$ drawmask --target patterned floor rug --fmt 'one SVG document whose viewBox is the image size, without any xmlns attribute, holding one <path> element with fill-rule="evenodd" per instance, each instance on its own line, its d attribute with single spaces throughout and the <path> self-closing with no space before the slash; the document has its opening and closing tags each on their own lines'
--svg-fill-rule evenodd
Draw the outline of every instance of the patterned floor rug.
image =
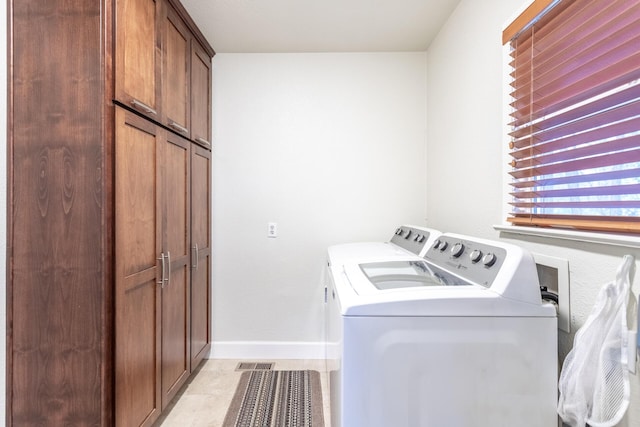
<svg viewBox="0 0 640 427">
<path fill-rule="evenodd" d="M 320 378 L 319 372 L 310 370 L 292 371 L 268 371 L 247 371 L 242 374 L 239 383 L 224 421 L 223 427 L 324 427 L 323 408 Z"/>
</svg>

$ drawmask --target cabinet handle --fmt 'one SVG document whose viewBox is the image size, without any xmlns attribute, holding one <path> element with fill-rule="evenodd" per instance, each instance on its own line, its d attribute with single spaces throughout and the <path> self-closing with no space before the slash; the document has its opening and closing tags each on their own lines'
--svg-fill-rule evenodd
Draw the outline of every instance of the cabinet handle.
<svg viewBox="0 0 640 427">
<path fill-rule="evenodd" d="M 195 137 L 195 141 L 199 143 L 208 147 L 212 146 L 211 145 L 211 143 L 205 139 L 200 137 L 197 137 L 196 139 Z"/>
<path fill-rule="evenodd" d="M 197 270 L 198 268 L 199 261 L 198 250 L 198 246 L 196 243 L 195 246 L 191 249 L 193 249 L 193 253 L 192 258 L 193 256 L 192 263 L 192 268 Z"/>
<path fill-rule="evenodd" d="M 157 282 L 157 284 L 162 286 L 163 287 L 165 286 L 164 285 L 166 274 L 165 257 L 164 253 L 161 253 L 159 258 L 156 259 L 160 261 L 161 261 L 161 276 L 160 281 Z"/>
<path fill-rule="evenodd" d="M 166 286 L 169 286 L 170 284 L 171 270 L 171 262 L 170 253 L 168 250 L 166 257 L 168 267 L 167 269 L 168 273 L 164 279 L 165 283 L 166 281 Z"/>
<path fill-rule="evenodd" d="M 170 121 L 169 124 L 170 127 L 179 132 L 184 134 L 188 134 L 188 129 L 173 121 Z"/>
<path fill-rule="evenodd" d="M 144 103 L 135 99 L 134 98 L 131 102 L 131 103 L 135 108 L 143 111 L 150 114 L 157 115 L 157 111 L 152 108 Z"/>
</svg>

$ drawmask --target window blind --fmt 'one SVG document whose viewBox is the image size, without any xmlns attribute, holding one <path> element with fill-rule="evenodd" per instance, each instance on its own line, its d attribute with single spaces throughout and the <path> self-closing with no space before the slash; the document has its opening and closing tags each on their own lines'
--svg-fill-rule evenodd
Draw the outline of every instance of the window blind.
<svg viewBox="0 0 640 427">
<path fill-rule="evenodd" d="M 633 0 L 562 0 L 538 15 L 510 40 L 511 70 L 510 138 L 511 212 L 508 221 L 516 225 L 551 227 L 565 227 L 592 230 L 640 233 L 640 2 Z"/>
</svg>

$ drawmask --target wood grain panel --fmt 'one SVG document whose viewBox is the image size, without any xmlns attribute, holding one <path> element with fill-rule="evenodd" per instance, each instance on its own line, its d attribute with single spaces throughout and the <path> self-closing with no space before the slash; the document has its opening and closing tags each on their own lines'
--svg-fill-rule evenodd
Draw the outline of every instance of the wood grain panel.
<svg viewBox="0 0 640 427">
<path fill-rule="evenodd" d="M 184 264 L 176 268 L 172 268 L 170 283 L 163 288 L 162 295 L 162 383 L 163 409 L 167 406 L 186 380 L 190 371 L 189 367 L 188 326 L 189 281 L 188 266 Z"/>
<path fill-rule="evenodd" d="M 142 126 L 137 120 L 129 122 L 118 128 L 117 141 L 117 179 L 122 180 L 123 184 L 118 186 L 117 205 L 120 220 L 117 225 L 122 231 L 118 245 L 128 255 L 122 259 L 124 277 L 147 269 L 155 269 L 157 262 L 157 245 L 155 231 L 157 221 L 156 200 L 157 196 L 156 181 L 156 130 L 154 126 Z"/>
<path fill-rule="evenodd" d="M 164 182 L 166 195 L 165 212 L 165 233 L 164 237 L 166 249 L 172 253 L 172 259 L 176 262 L 181 258 L 189 258 L 189 225 L 189 204 L 190 156 L 190 141 L 168 133 L 165 150 L 164 173 Z"/>
<path fill-rule="evenodd" d="M 117 389 L 116 396 L 116 422 L 118 427 L 138 426 L 152 423 L 158 416 L 160 403 L 157 394 L 158 380 L 156 363 L 151 363 L 155 360 L 156 348 L 156 334 L 158 328 L 155 309 L 158 296 L 156 290 L 158 286 L 154 279 L 124 292 L 123 300 L 118 307 L 120 324 L 128 325 L 117 330 L 116 356 L 127 363 L 116 363 L 116 372 Z"/>
<path fill-rule="evenodd" d="M 107 374 L 102 360 L 109 357 L 104 327 L 108 261 L 103 258 L 103 241 L 100 230 L 94 225 L 103 223 L 106 215 L 102 197 L 104 184 L 101 165 L 104 157 L 102 115 L 104 104 L 104 83 L 101 73 L 101 3 L 76 0 L 54 1 L 23 0 L 10 3 L 11 39 L 9 86 L 11 101 L 9 151 L 9 197 L 8 274 L 7 425 L 100 425 L 103 409 L 101 405 L 110 389 L 101 382 Z M 43 61 L 43 53 L 48 57 L 66 57 L 64 61 Z M 84 52 L 84 54 L 67 56 L 68 52 Z"/>
<path fill-rule="evenodd" d="M 210 198 L 211 194 L 210 188 L 211 184 L 210 180 L 211 174 L 210 166 L 211 164 L 211 152 L 198 147 L 194 149 L 192 157 L 192 171 L 191 175 L 192 183 L 192 190 L 191 199 L 193 213 L 192 220 L 192 244 L 197 244 L 200 249 L 203 250 L 210 247 L 210 206 L 211 202 Z"/>
<path fill-rule="evenodd" d="M 198 258 L 198 268 L 192 270 L 191 299 L 191 362 L 192 370 L 195 370 L 200 363 L 206 356 L 210 348 L 211 337 L 210 336 L 210 314 L 211 301 L 210 292 L 211 262 L 209 249 L 199 251 Z"/>
</svg>

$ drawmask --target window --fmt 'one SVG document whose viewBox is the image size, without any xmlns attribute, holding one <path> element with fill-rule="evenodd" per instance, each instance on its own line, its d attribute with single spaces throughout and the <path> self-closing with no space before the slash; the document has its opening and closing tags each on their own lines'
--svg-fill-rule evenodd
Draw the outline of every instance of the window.
<svg viewBox="0 0 640 427">
<path fill-rule="evenodd" d="M 511 212 L 508 221 L 515 225 L 547 227 L 561 227 L 614 232 L 640 233 L 640 47 L 640 2 L 624 0 L 546 0 L 534 2 L 503 34 L 503 41 L 509 44 L 511 59 L 510 151 L 511 161 Z"/>
</svg>

